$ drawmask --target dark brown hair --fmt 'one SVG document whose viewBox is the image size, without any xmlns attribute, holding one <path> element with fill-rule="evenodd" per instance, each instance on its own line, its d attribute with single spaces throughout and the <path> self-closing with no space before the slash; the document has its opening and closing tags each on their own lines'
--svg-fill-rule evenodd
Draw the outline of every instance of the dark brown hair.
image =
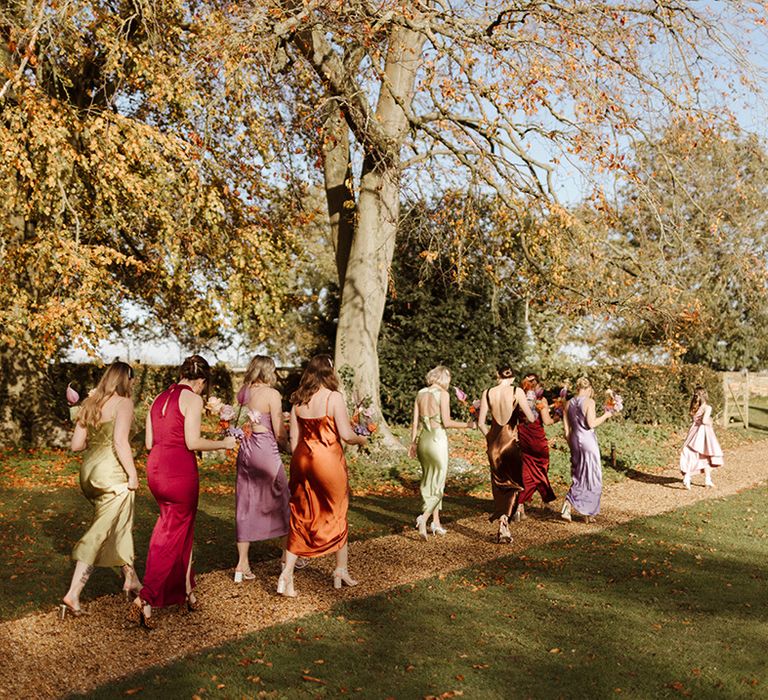
<svg viewBox="0 0 768 700">
<path fill-rule="evenodd" d="M 501 363 L 496 367 L 497 375 L 502 379 L 508 379 L 514 377 L 514 372 L 510 365 L 505 363 Z"/>
<path fill-rule="evenodd" d="M 134 375 L 132 367 L 127 363 L 120 361 L 115 361 L 107 369 L 96 387 L 83 402 L 78 413 L 78 423 L 85 427 L 97 427 L 101 421 L 101 412 L 106 401 L 114 395 L 131 398 L 132 388 L 130 382 Z"/>
<path fill-rule="evenodd" d="M 193 380 L 200 379 L 204 379 L 206 383 L 206 388 L 210 383 L 211 372 L 209 363 L 201 355 L 193 355 L 186 358 L 183 362 L 180 368 L 179 373 L 181 379 L 188 379 Z"/>
<path fill-rule="evenodd" d="M 690 405 L 690 415 L 694 416 L 701 406 L 703 404 L 708 403 L 708 395 L 706 389 L 702 386 L 695 386 Z"/>
<path fill-rule="evenodd" d="M 304 405 L 308 404 L 313 395 L 322 387 L 328 388 L 332 391 L 338 391 L 340 386 L 338 377 L 333 367 L 333 362 L 331 356 L 327 354 L 320 354 L 310 360 L 302 375 L 299 386 L 291 395 L 290 400 L 293 405 Z"/>
</svg>

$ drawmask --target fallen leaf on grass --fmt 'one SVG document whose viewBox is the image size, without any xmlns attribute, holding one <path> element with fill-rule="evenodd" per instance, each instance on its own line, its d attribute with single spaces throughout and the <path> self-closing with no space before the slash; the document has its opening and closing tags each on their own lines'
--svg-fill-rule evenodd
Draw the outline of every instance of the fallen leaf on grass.
<svg viewBox="0 0 768 700">
<path fill-rule="evenodd" d="M 133 695 L 142 691 L 144 687 L 136 687 L 138 688 L 133 688 L 125 690 L 124 693 L 126 695 Z"/>
<path fill-rule="evenodd" d="M 324 685 L 328 684 L 327 683 L 327 682 L 321 679 L 308 675 L 302 675 L 302 679 L 306 681 L 312 682 Z"/>
</svg>

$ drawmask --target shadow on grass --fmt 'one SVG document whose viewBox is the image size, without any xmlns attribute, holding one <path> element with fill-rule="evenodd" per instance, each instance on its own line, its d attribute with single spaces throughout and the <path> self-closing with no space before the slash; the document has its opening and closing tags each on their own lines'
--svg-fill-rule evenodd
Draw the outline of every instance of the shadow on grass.
<svg viewBox="0 0 768 700">
<path fill-rule="evenodd" d="M 759 697 L 768 681 L 763 648 L 768 613 L 765 533 L 768 519 L 762 508 L 768 489 L 763 487 L 732 497 L 514 554 L 488 563 L 336 606 L 329 614 L 316 614 L 273 628 L 104 688 L 89 697 L 108 698 L 140 687 L 144 696 L 186 697 L 218 692 L 228 696 L 303 697 L 393 697 L 456 696 L 491 698 L 522 697 L 540 698 L 651 697 Z"/>
</svg>

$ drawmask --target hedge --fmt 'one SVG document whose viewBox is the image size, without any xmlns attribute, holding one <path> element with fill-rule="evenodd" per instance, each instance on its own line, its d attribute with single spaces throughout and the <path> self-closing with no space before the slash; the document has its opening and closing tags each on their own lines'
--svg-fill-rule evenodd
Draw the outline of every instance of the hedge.
<svg viewBox="0 0 768 700">
<path fill-rule="evenodd" d="M 719 374 L 709 368 L 697 365 L 666 366 L 642 364 L 600 365 L 569 368 L 565 370 L 541 370 L 542 381 L 550 398 L 554 397 L 566 381 L 572 388 L 578 376 L 587 375 L 593 383 L 599 407 L 605 390 L 611 388 L 624 398 L 623 419 L 643 424 L 684 424 L 689 420 L 688 407 L 693 388 L 700 383 L 706 388 L 715 413 L 721 411 L 723 403 L 722 382 Z M 50 414 L 64 422 L 69 418 L 64 393 L 68 382 L 84 397 L 97 383 L 106 366 L 93 363 L 65 363 L 53 364 L 49 369 L 50 385 Z M 431 367 L 429 362 L 422 362 L 423 366 L 415 367 L 411 373 L 400 372 L 400 382 L 388 382 L 382 396 L 385 419 L 396 424 L 406 424 L 410 419 L 415 394 L 423 384 L 418 381 Z M 134 368 L 137 378 L 134 399 L 137 404 L 150 400 L 177 379 L 178 367 L 136 364 Z M 218 363 L 212 369 L 212 393 L 231 403 L 243 376 Z M 454 369 L 454 383 L 467 391 L 470 403 L 482 389 L 494 383 L 491 368 L 485 368 L 484 377 L 470 377 L 466 367 Z M 297 385 L 301 374 L 301 369 L 286 368 L 279 370 L 279 388 L 288 407 L 288 398 Z M 466 407 L 459 406 L 452 391 L 453 415 L 466 414 Z M 389 377 L 395 376 L 395 372 L 389 371 Z"/>
</svg>

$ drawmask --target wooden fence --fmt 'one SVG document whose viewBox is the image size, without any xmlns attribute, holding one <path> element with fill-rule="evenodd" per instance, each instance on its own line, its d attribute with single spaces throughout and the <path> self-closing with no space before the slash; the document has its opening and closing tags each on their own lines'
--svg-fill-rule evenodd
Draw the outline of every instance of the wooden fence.
<svg viewBox="0 0 768 700">
<path fill-rule="evenodd" d="M 727 427 L 732 419 L 740 421 L 746 429 L 750 423 L 749 417 L 750 403 L 756 397 L 768 397 L 768 372 L 751 373 L 746 371 L 740 372 L 722 372 L 724 404 L 722 420 L 723 426 Z"/>
</svg>

